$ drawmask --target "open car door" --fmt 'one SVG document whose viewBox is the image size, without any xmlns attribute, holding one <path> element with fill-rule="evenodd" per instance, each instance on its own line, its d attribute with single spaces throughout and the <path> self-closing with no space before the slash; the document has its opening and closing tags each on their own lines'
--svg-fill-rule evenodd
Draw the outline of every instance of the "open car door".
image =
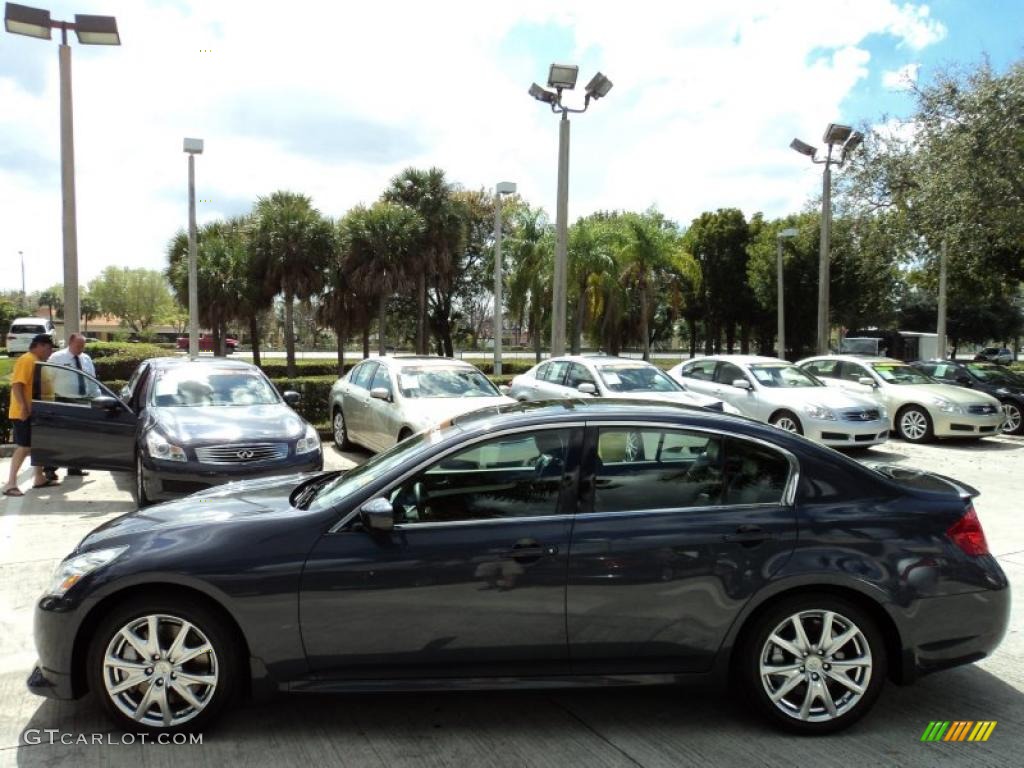
<svg viewBox="0 0 1024 768">
<path fill-rule="evenodd" d="M 137 416 L 122 400 L 96 379 L 77 369 L 41 362 L 36 365 L 32 399 L 32 444 L 31 459 L 33 465 L 86 468 L 120 471 L 133 471 L 135 458 L 135 437 Z"/>
</svg>

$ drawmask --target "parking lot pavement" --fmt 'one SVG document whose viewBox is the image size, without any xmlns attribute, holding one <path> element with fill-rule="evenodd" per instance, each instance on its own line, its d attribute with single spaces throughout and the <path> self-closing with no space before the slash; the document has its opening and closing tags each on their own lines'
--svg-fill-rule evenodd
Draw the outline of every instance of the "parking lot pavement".
<svg viewBox="0 0 1024 768">
<path fill-rule="evenodd" d="M 114 730 L 90 698 L 77 702 L 52 702 L 29 695 L 23 682 L 35 659 L 31 634 L 32 607 L 57 563 L 91 527 L 131 509 L 130 478 L 99 472 L 15 499 L 0 500 L 0 766 L 179 766 L 183 762 L 198 765 L 288 766 L 292 765 L 393 766 L 668 766 L 935 765 L 1019 766 L 1024 749 L 1024 644 L 1021 595 L 1024 590 L 1024 531 L 1019 518 L 1024 438 L 997 438 L 978 442 L 916 446 L 895 442 L 857 454 L 859 460 L 889 461 L 942 473 L 972 484 L 983 492 L 976 505 L 993 552 L 997 554 L 1015 589 L 1010 631 L 996 655 L 977 664 L 927 677 L 910 687 L 887 686 L 877 707 L 861 724 L 838 736 L 810 739 L 779 734 L 752 717 L 728 694 L 702 689 L 652 689 L 543 692 L 281 697 L 268 703 L 246 703 L 233 711 L 195 747 L 124 743 L 133 737 Z M 920 743 L 921 734 L 931 720 L 994 720 L 999 723 L 987 743 Z M 366 459 L 359 451 L 342 455 L 328 447 L 326 466 L 340 468 Z M 112 746 L 82 743 L 95 738 L 113 741 Z M 52 746 L 46 729 L 56 729 Z M 21 487 L 31 482 L 26 469 Z"/>
</svg>

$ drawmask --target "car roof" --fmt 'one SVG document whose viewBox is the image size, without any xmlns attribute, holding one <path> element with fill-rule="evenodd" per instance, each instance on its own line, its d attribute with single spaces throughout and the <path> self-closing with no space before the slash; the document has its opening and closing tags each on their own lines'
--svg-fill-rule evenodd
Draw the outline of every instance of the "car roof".
<svg viewBox="0 0 1024 768">
<path fill-rule="evenodd" d="M 827 360 L 832 360 L 873 364 L 877 363 L 901 365 L 908 365 L 904 361 L 893 358 L 874 356 L 842 355 L 819 355 L 806 358 L 798 362 L 797 365 L 814 361 Z"/>
<path fill-rule="evenodd" d="M 379 362 L 392 369 L 408 366 L 445 368 L 456 367 L 475 368 L 475 366 L 467 361 L 456 358 L 451 358 L 435 356 L 400 355 L 371 358 L 372 361 Z"/>
<path fill-rule="evenodd" d="M 158 357 L 143 361 L 156 368 L 166 368 L 181 367 L 189 365 L 202 366 L 216 366 L 222 368 L 235 368 L 243 370 L 257 367 L 253 364 L 245 361 L 218 357 L 206 358 L 200 358 L 193 360 L 186 357 Z"/>
<path fill-rule="evenodd" d="M 48 318 L 35 316 L 27 316 L 13 319 L 11 322 L 12 325 L 17 324 L 27 324 L 31 323 L 45 326 L 49 322 Z"/>
<path fill-rule="evenodd" d="M 575 362 L 583 364 L 589 363 L 593 364 L 610 363 L 631 363 L 643 365 L 650 365 L 650 363 L 641 359 L 616 356 L 614 355 L 594 353 L 595 354 L 565 355 L 554 357 L 541 361 L 541 364 L 548 362 Z"/>
<path fill-rule="evenodd" d="M 683 364 L 705 360 L 709 360 L 747 364 L 772 363 L 783 365 L 790 364 L 789 361 L 775 357 L 755 355 L 731 354 L 720 354 L 716 355 L 708 355 L 695 357 L 691 360 L 683 361 Z"/>
<path fill-rule="evenodd" d="M 575 417 L 602 420 L 633 420 L 675 421 L 688 416 L 696 415 L 719 419 L 732 417 L 694 405 L 661 401 L 648 401 L 613 398 L 572 398 L 546 401 L 527 401 L 487 407 L 455 417 L 453 423 L 463 429 L 469 429 L 498 417 L 502 418 L 503 426 L 514 425 L 518 420 L 525 423 L 537 420 L 571 420 Z"/>
</svg>

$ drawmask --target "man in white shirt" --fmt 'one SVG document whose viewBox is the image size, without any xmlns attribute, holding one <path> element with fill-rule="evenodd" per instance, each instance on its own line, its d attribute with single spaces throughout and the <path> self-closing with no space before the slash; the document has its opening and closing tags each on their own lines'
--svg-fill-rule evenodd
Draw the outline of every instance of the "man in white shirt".
<svg viewBox="0 0 1024 768">
<path fill-rule="evenodd" d="M 89 355 L 84 352 L 85 336 L 79 333 L 74 333 L 69 338 L 65 348 L 50 356 L 48 362 L 75 369 L 95 378 L 95 367 Z M 54 375 L 53 388 L 55 399 L 67 401 L 77 401 L 89 399 L 99 393 L 94 382 L 74 372 Z M 84 476 L 88 473 L 78 468 L 70 467 L 67 472 L 68 476 Z M 57 479 L 56 467 L 44 467 L 46 478 Z"/>
</svg>

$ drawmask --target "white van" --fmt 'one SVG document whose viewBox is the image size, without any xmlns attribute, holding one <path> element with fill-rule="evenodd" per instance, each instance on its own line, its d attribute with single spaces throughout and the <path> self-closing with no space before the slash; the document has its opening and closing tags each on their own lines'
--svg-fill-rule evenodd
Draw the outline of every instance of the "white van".
<svg viewBox="0 0 1024 768">
<path fill-rule="evenodd" d="M 21 354 L 29 349 L 29 345 L 34 336 L 38 334 L 49 334 L 54 341 L 54 347 L 60 346 L 53 322 L 47 318 L 35 317 L 23 317 L 14 319 L 6 337 L 6 349 L 9 356 L 13 357 Z"/>
</svg>

